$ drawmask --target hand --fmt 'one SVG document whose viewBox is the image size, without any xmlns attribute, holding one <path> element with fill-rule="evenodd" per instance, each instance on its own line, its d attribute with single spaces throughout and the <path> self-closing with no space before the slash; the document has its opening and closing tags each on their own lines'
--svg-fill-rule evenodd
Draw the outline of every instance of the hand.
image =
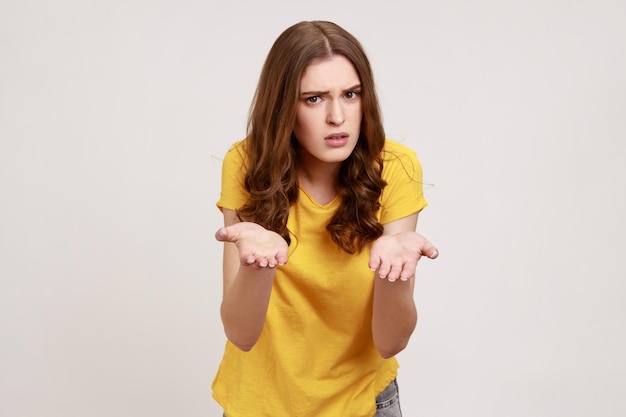
<svg viewBox="0 0 626 417">
<path fill-rule="evenodd" d="M 405 282 L 414 276 L 418 261 L 422 256 L 426 256 L 431 259 L 435 259 L 438 255 L 438 251 L 426 238 L 415 232 L 408 231 L 399 233 L 395 235 L 383 235 L 374 242 L 371 248 L 369 266 L 372 271 L 378 271 L 379 278 L 386 278 L 391 282 L 400 279 Z"/>
<path fill-rule="evenodd" d="M 278 234 L 252 222 L 240 222 L 227 227 L 222 227 L 216 232 L 215 236 L 218 241 L 225 242 L 230 242 L 235 244 L 239 252 L 241 264 L 245 266 L 252 266 L 258 268 L 274 267 L 286 264 L 287 260 L 288 248 L 287 242 Z"/>
</svg>

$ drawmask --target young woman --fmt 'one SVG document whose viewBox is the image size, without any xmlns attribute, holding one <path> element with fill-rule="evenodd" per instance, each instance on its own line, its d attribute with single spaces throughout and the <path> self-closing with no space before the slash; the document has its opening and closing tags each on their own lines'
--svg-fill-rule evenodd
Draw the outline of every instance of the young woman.
<svg viewBox="0 0 626 417">
<path fill-rule="evenodd" d="M 419 212 L 426 204 L 422 190 L 420 165 L 413 150 L 385 138 L 370 64 L 358 40 L 334 23 L 317 21 L 295 24 L 280 35 L 266 59 L 251 110 L 247 138 L 233 145 L 224 159 L 221 196 L 217 204 L 224 214 L 224 227 L 217 231 L 216 238 L 224 243 L 222 320 L 228 340 L 222 362 L 213 384 L 213 395 L 229 417 L 325 417 L 400 416 L 396 378 L 398 365 L 394 356 L 406 346 L 416 324 L 417 314 L 413 298 L 414 276 L 419 257 L 435 258 L 438 250 L 415 231 Z"/>
</svg>

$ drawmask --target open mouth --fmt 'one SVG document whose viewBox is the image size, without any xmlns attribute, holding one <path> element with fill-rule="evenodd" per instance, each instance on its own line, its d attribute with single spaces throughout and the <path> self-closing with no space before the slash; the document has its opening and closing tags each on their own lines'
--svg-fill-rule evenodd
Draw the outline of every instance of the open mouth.
<svg viewBox="0 0 626 417">
<path fill-rule="evenodd" d="M 325 138 L 325 142 L 328 146 L 335 147 L 342 147 L 346 145 L 348 143 L 349 139 L 349 135 L 346 133 L 336 133 L 338 134 L 333 134 L 329 135 Z"/>
<path fill-rule="evenodd" d="M 338 134 L 333 134 L 326 137 L 325 139 L 328 140 L 340 140 L 348 138 L 350 136 L 346 133 L 336 133 Z"/>
</svg>

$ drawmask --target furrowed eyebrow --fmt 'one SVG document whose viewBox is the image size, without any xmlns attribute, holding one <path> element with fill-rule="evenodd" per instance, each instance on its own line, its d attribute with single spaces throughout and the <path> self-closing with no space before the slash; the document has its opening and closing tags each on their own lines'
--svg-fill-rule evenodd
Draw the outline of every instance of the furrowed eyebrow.
<svg viewBox="0 0 626 417">
<path fill-rule="evenodd" d="M 357 84 L 343 91 L 344 93 L 356 90 L 361 89 L 362 85 L 361 84 Z"/>
<path fill-rule="evenodd" d="M 329 91 L 308 91 L 300 93 L 301 96 L 322 96 L 326 95 L 330 93 Z M 342 91 L 342 93 L 344 93 L 360 89 L 362 87 L 361 84 L 358 84 L 353 86 Z"/>
<path fill-rule="evenodd" d="M 319 96 L 326 95 L 330 92 L 328 91 L 310 91 L 306 92 L 303 92 L 299 95 L 304 96 Z"/>
</svg>

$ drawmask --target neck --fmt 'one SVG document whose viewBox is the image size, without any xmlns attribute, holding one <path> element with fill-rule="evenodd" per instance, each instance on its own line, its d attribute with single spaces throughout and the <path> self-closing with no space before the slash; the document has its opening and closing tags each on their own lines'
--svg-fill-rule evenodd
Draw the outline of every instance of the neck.
<svg viewBox="0 0 626 417">
<path fill-rule="evenodd" d="M 334 199 L 337 194 L 336 189 L 337 180 L 340 166 L 340 163 L 334 164 L 322 163 L 315 166 L 308 164 L 302 164 L 298 168 L 298 181 L 300 186 L 312 197 L 321 204 L 326 204 Z"/>
</svg>

